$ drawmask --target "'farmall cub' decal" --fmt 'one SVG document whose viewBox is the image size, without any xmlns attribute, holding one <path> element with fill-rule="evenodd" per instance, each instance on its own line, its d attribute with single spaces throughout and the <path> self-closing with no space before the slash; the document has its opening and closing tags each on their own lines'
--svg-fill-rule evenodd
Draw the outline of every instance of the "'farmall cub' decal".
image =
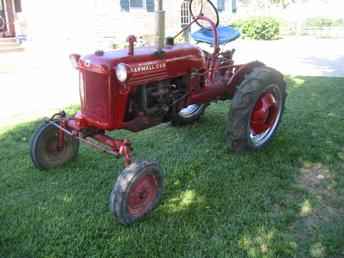
<svg viewBox="0 0 344 258">
<path fill-rule="evenodd" d="M 166 69 L 166 64 L 165 62 L 161 63 L 162 62 L 157 63 L 153 63 L 149 62 L 151 63 L 145 63 L 131 66 L 130 69 L 132 73 L 138 73 L 153 72 L 157 72 L 162 71 Z"/>
</svg>

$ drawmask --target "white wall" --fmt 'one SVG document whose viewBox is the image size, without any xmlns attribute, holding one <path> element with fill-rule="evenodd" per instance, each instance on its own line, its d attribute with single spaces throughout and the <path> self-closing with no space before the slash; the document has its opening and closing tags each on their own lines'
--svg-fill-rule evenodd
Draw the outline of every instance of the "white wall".
<svg viewBox="0 0 344 258">
<path fill-rule="evenodd" d="M 23 14 L 27 24 L 27 33 L 32 39 L 33 45 L 42 47 L 53 46 L 67 47 L 73 49 L 109 48 L 115 42 L 123 42 L 129 34 L 141 35 L 154 34 L 155 30 L 155 14 L 147 12 L 146 9 L 132 9 L 128 12 L 121 11 L 120 4 L 120 0 L 26 0 L 22 0 Z M 166 13 L 166 35 L 172 35 L 180 30 L 180 10 L 183 0 L 164 0 L 164 6 Z M 221 13 L 222 20 L 228 20 L 231 16 L 231 0 L 226 0 L 226 11 Z"/>
</svg>

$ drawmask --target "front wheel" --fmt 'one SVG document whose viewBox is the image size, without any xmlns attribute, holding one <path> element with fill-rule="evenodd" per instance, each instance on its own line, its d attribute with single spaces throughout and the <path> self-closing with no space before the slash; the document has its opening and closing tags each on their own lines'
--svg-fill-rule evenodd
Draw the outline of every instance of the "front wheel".
<svg viewBox="0 0 344 258">
<path fill-rule="evenodd" d="M 206 104 L 193 104 L 181 109 L 177 114 L 176 113 L 172 119 L 172 125 L 176 125 L 174 126 L 180 125 L 184 125 L 191 124 L 199 120 L 203 114 L 206 108 Z"/>
<path fill-rule="evenodd" d="M 282 119 L 286 97 L 286 85 L 281 74 L 272 68 L 264 67 L 255 68 L 250 74 L 248 74 L 237 90 L 232 101 L 232 107 L 229 113 L 229 117 L 226 132 L 227 142 L 230 148 L 235 151 L 255 150 L 264 147 L 270 142 L 276 131 Z"/>
<path fill-rule="evenodd" d="M 46 170 L 58 167 L 74 159 L 78 155 L 79 149 L 79 140 L 65 133 L 64 136 L 64 146 L 59 147 L 59 129 L 53 125 L 49 123 L 44 123 L 37 129 L 32 137 L 30 145 L 30 152 L 32 161 L 35 167 L 41 170 Z"/>
<path fill-rule="evenodd" d="M 160 200 L 163 189 L 163 179 L 160 167 L 156 162 L 141 161 L 140 162 L 136 162 L 124 169 L 117 179 L 110 197 L 110 208 L 114 216 L 116 216 L 121 224 L 131 224 L 147 215 L 149 213 L 156 207 Z"/>
</svg>

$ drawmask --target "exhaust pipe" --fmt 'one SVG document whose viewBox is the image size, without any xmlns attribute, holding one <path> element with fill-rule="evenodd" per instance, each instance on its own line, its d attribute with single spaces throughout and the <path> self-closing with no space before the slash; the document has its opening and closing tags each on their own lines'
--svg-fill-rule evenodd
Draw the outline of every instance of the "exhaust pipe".
<svg viewBox="0 0 344 258">
<path fill-rule="evenodd" d="M 163 9 L 163 0 L 156 0 L 157 2 L 156 21 L 156 44 L 158 48 L 158 52 L 161 52 L 164 47 L 165 43 L 165 12 Z"/>
</svg>

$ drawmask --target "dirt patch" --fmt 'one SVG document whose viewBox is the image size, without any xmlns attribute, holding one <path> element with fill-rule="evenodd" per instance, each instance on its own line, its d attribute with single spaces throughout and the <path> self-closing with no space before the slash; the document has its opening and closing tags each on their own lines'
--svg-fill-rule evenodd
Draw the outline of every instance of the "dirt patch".
<svg viewBox="0 0 344 258">
<path fill-rule="evenodd" d="M 331 181 L 331 176 L 329 168 L 320 163 L 318 163 L 304 162 L 303 166 L 300 170 L 300 175 L 298 179 L 298 183 L 308 191 L 308 192 L 316 194 L 316 195 L 323 194 L 327 191 L 329 184 L 328 184 L 330 179 Z"/>
<path fill-rule="evenodd" d="M 292 229 L 295 233 L 300 245 L 308 243 L 311 246 L 308 246 L 308 254 L 311 257 L 326 257 L 326 248 L 319 242 L 314 242 L 319 232 L 321 232 L 321 227 L 344 219 L 344 210 L 340 204 L 340 199 L 333 186 L 334 184 L 334 179 L 329 168 L 321 163 L 303 162 L 297 182 L 300 186 L 308 192 L 308 194 L 300 208 L 300 218 L 292 225 Z"/>
<path fill-rule="evenodd" d="M 298 178 L 298 184 L 306 190 L 310 194 L 309 197 L 310 200 L 306 201 L 300 210 L 307 211 L 312 210 L 312 212 L 307 212 L 310 218 L 315 217 L 325 218 L 334 216 L 337 214 L 343 215 L 343 210 L 341 205 L 337 205 L 340 199 L 337 193 L 334 188 L 334 179 L 329 168 L 321 163 L 316 163 L 304 162 L 303 166 L 300 170 L 300 174 Z M 317 205 L 311 207 L 312 203 Z"/>
</svg>

